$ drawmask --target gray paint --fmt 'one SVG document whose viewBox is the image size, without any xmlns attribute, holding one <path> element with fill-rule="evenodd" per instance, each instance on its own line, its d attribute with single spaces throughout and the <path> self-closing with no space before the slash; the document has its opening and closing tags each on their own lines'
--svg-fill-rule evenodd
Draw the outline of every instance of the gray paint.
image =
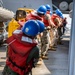
<svg viewBox="0 0 75 75">
<path fill-rule="evenodd" d="M 52 0 L 3 0 L 3 6 L 8 9 L 14 11 L 15 13 L 18 8 L 26 6 L 28 8 L 30 8 L 37 9 L 39 6 L 45 4 L 43 5 L 50 4 L 52 7 Z"/>
<path fill-rule="evenodd" d="M 73 5 L 73 10 L 72 23 L 71 30 L 71 34 L 70 39 L 71 37 L 69 48 L 70 46 L 69 51 L 69 75 L 75 75 L 75 12 L 74 14 L 75 10 L 75 4 Z M 75 0 L 73 0 L 73 3 L 75 3 L 75 1 Z"/>
</svg>

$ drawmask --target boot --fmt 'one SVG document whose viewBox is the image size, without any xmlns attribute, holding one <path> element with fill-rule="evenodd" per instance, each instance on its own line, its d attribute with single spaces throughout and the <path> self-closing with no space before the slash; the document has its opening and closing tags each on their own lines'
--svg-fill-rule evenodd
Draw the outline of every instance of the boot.
<svg viewBox="0 0 75 75">
<path fill-rule="evenodd" d="M 42 61 L 38 61 L 36 65 L 36 66 L 41 65 L 42 65 Z"/>
<path fill-rule="evenodd" d="M 56 47 L 55 49 L 52 45 L 49 50 L 50 51 L 56 51 Z"/>
<path fill-rule="evenodd" d="M 48 60 L 49 58 L 47 56 L 43 55 L 42 58 L 43 59 Z"/>
</svg>

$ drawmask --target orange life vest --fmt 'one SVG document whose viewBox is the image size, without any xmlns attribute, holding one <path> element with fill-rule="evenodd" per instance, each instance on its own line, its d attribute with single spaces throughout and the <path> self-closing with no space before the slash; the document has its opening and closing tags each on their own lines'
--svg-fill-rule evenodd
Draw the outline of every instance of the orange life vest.
<svg viewBox="0 0 75 75">
<path fill-rule="evenodd" d="M 52 20 L 57 27 L 57 22 L 54 20 L 57 18 L 61 18 L 57 15 L 55 14 L 54 13 L 51 17 Z"/>
<path fill-rule="evenodd" d="M 43 19 L 43 21 L 46 27 L 49 26 L 48 19 L 46 15 Z M 49 11 L 45 14 L 50 14 L 50 11 Z"/>
<path fill-rule="evenodd" d="M 38 16 L 36 12 L 33 12 L 29 14 L 26 16 L 26 21 L 33 19 L 34 20 L 41 20 L 43 19 L 39 16 Z"/>
</svg>

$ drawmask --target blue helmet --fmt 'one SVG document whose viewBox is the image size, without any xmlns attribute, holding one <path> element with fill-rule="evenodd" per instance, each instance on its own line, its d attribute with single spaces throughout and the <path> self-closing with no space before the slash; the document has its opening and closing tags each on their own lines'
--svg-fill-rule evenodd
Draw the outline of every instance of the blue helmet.
<svg viewBox="0 0 75 75">
<path fill-rule="evenodd" d="M 39 33 L 43 32 L 45 28 L 45 26 L 43 22 L 39 20 L 35 20 L 38 22 L 40 29 L 39 28 Z"/>
<path fill-rule="evenodd" d="M 30 20 L 26 22 L 23 27 L 22 30 L 23 33 L 29 36 L 36 36 L 38 33 L 40 28 L 39 27 L 39 23 L 38 25 L 37 21 L 33 20 Z"/>
<path fill-rule="evenodd" d="M 51 10 L 51 8 L 49 4 L 46 4 L 46 6 L 47 10 Z"/>
<path fill-rule="evenodd" d="M 44 14 L 46 14 L 47 9 L 46 8 L 44 5 L 42 5 L 37 9 L 37 13 Z"/>
<path fill-rule="evenodd" d="M 58 9 L 54 12 L 60 17 L 63 18 L 63 16 L 62 12 Z"/>
<path fill-rule="evenodd" d="M 59 17 L 63 18 L 62 19 L 64 18 L 63 15 Z"/>
<path fill-rule="evenodd" d="M 50 10 L 50 15 L 52 15 L 53 14 Z"/>
</svg>

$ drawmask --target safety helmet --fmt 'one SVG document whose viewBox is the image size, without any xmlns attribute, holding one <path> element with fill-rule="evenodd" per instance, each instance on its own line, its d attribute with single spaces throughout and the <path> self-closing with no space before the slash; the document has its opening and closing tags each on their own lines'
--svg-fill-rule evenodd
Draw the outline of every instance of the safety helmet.
<svg viewBox="0 0 75 75">
<path fill-rule="evenodd" d="M 46 8 L 44 5 L 42 5 L 37 9 L 37 13 L 44 14 L 46 14 L 47 9 Z"/>
<path fill-rule="evenodd" d="M 22 32 L 27 35 L 30 36 L 36 36 L 38 34 L 40 27 L 39 29 L 39 25 L 36 20 L 28 20 L 24 25 L 22 29 Z"/>
<path fill-rule="evenodd" d="M 63 15 L 59 17 L 63 18 L 62 19 L 64 18 Z"/>
<path fill-rule="evenodd" d="M 50 10 L 50 15 L 52 15 L 53 14 Z"/>
<path fill-rule="evenodd" d="M 39 28 L 39 33 L 43 32 L 45 28 L 45 26 L 43 22 L 39 20 L 35 20 L 38 22 L 40 29 Z"/>
<path fill-rule="evenodd" d="M 46 8 L 47 10 L 51 10 L 51 8 L 49 4 L 46 4 Z"/>
<path fill-rule="evenodd" d="M 58 9 L 54 12 L 60 17 L 63 18 L 63 16 L 62 12 Z"/>
</svg>

